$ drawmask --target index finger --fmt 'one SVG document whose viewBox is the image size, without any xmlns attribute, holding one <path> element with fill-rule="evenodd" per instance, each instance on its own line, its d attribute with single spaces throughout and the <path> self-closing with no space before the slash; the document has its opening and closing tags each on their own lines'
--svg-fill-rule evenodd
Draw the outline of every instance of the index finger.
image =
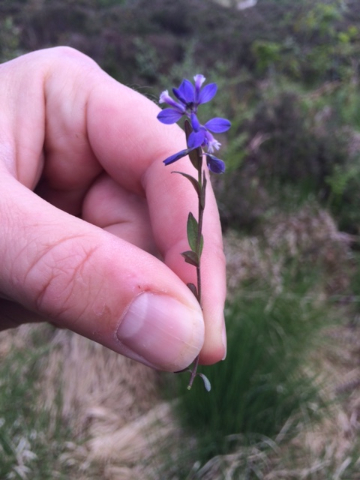
<svg viewBox="0 0 360 480">
<path fill-rule="evenodd" d="M 87 64 L 87 79 L 83 77 L 84 69 L 80 70 L 78 76 L 72 76 L 70 85 L 67 76 L 67 70 L 53 65 L 46 81 L 47 99 L 46 110 L 59 113 L 51 116 L 52 122 L 47 132 L 47 144 L 52 147 L 46 166 L 47 172 L 52 178 L 52 184 L 56 188 L 56 179 L 62 180 L 59 169 L 72 173 L 73 150 L 66 146 L 69 138 L 74 138 L 77 128 L 85 131 L 85 136 L 96 159 L 121 187 L 146 197 L 148 205 L 154 238 L 166 264 L 173 270 L 184 283 L 196 283 L 195 268 L 185 262 L 180 253 L 189 249 L 187 240 L 186 225 L 189 212 L 197 216 L 197 196 L 191 184 L 180 175 L 172 174 L 172 169 L 193 175 L 197 173 L 187 158 L 178 161 L 175 168 L 164 165 L 162 161 L 169 156 L 186 147 L 185 134 L 178 126 L 163 125 L 156 119 L 159 107 L 142 95 L 110 78 L 94 63 L 82 55 L 80 60 Z M 203 226 L 204 246 L 201 269 L 203 290 L 202 305 L 205 322 L 205 341 L 201 356 L 202 363 L 210 364 L 224 358 L 225 340 L 223 312 L 225 297 L 225 265 L 220 224 L 215 198 L 209 181 Z M 81 117 L 74 126 L 74 112 L 85 112 L 85 118 Z M 79 56 L 70 54 L 68 62 L 79 62 Z M 68 97 L 68 103 L 63 101 L 64 97 Z M 66 148 L 69 154 L 63 155 Z M 65 96 L 64 89 L 69 91 Z"/>
</svg>

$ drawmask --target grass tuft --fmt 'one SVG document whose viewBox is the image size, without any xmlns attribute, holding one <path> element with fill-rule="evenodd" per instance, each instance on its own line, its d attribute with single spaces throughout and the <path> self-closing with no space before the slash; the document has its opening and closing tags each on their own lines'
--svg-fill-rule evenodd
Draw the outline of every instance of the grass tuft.
<svg viewBox="0 0 360 480">
<path fill-rule="evenodd" d="M 205 390 L 201 381 L 194 382 L 192 390 L 184 394 L 187 378 L 177 376 L 178 392 L 182 392 L 177 409 L 180 421 L 198 439 L 200 449 L 197 453 L 202 460 L 206 460 L 216 455 L 229 453 L 240 443 L 252 443 L 260 438 L 275 438 L 286 424 L 289 433 L 298 421 L 313 418 L 322 403 L 316 383 L 316 375 L 309 373 L 309 364 L 308 357 L 324 318 L 324 307 L 318 304 L 310 294 L 309 285 L 305 282 L 298 282 L 292 290 L 283 291 L 281 295 L 275 295 L 266 290 L 260 290 L 258 297 L 251 286 L 245 287 L 244 293 L 227 307 L 226 314 L 228 333 L 228 354 L 225 361 L 206 369 L 206 375 L 213 386 L 210 393 Z"/>
</svg>

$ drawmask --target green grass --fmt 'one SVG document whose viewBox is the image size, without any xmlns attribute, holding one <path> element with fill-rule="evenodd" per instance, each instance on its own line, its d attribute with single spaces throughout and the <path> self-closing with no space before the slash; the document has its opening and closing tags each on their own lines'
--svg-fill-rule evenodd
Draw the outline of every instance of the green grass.
<svg viewBox="0 0 360 480">
<path fill-rule="evenodd" d="M 253 285 L 245 287 L 241 295 L 227 307 L 226 314 L 228 337 L 228 354 L 226 360 L 203 370 L 210 380 L 212 387 L 210 394 L 205 390 L 200 379 L 196 381 L 191 392 L 186 391 L 187 376 L 177 376 L 178 382 L 177 393 L 181 392 L 177 410 L 181 424 L 197 439 L 197 448 L 188 454 L 190 459 L 203 462 L 217 455 L 232 452 L 240 445 L 252 446 L 266 437 L 271 442 L 290 419 L 294 429 L 289 428 L 288 435 L 294 434 L 298 423 L 316 417 L 324 404 L 320 396 L 315 374 L 305 373 L 305 369 L 309 370 L 309 356 L 314 348 L 318 332 L 326 317 L 326 309 L 311 296 L 311 285 L 306 281 L 298 281 L 294 286 L 285 288 L 281 295 L 276 295 L 267 288 L 261 288 Z"/>
</svg>

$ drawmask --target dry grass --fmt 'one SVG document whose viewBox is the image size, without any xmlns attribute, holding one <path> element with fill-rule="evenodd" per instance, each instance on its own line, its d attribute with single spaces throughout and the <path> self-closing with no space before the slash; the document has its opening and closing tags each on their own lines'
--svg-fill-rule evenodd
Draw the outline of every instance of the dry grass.
<svg viewBox="0 0 360 480">
<path fill-rule="evenodd" d="M 47 361 L 42 381 L 42 389 L 44 393 L 44 404 L 51 410 L 60 385 L 63 400 L 62 413 L 63 418 L 72 419 L 74 432 L 79 434 L 92 419 L 100 415 L 94 415 L 95 409 L 102 409 L 117 416 L 117 429 L 151 409 L 157 399 L 156 386 L 158 374 L 146 367 L 111 351 L 86 339 L 65 330 L 57 330 L 51 341 L 51 352 Z"/>
<path fill-rule="evenodd" d="M 36 408 L 40 410 L 47 409 L 50 413 L 49 430 L 54 430 L 59 417 L 70 426 L 72 434 L 67 443 L 67 453 L 62 456 L 61 463 L 65 466 L 75 467 L 80 472 L 88 473 L 97 465 L 95 477 L 87 476 L 83 478 L 96 478 L 100 469 L 105 476 L 101 478 L 134 478 L 134 467 L 137 472 L 141 465 L 140 458 L 147 464 L 151 455 L 150 444 L 158 443 L 163 436 L 169 434 L 175 422 L 169 420 L 170 406 L 162 403 L 158 391 L 158 373 L 144 366 L 130 360 L 84 338 L 65 330 L 54 330 L 50 325 L 24 325 L 18 329 L 4 332 L 0 335 L 0 359 L 14 349 L 24 349 L 29 342 L 29 337 L 34 334 L 42 336 L 45 342 L 49 342 L 49 351 L 41 360 L 41 373 L 38 386 L 41 393 Z M 116 472 L 123 471 L 121 477 L 108 473 L 112 471 Z M 128 477 L 123 473 L 128 470 L 130 472 Z"/>
</svg>

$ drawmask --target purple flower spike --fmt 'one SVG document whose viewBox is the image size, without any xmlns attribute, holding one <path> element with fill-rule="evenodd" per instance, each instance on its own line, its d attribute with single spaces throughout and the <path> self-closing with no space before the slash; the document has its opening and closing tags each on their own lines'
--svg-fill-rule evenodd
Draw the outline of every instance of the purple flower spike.
<svg viewBox="0 0 360 480">
<path fill-rule="evenodd" d="M 218 117 L 211 119 L 202 125 L 198 119 L 197 112 L 199 105 L 209 102 L 216 95 L 217 89 L 216 82 L 203 86 L 206 79 L 201 73 L 194 76 L 194 86 L 189 80 L 185 79 L 181 82 L 179 88 L 173 88 L 172 90 L 176 100 L 172 99 L 166 89 L 160 96 L 160 103 L 166 103 L 171 108 L 166 108 L 159 113 L 157 117 L 159 121 L 165 124 L 172 124 L 177 122 L 184 115 L 189 118 L 192 129 L 187 141 L 187 148 L 169 157 L 164 161 L 165 165 L 172 164 L 192 151 L 200 147 L 207 150 L 206 159 L 209 170 L 215 173 L 223 173 L 225 169 L 225 165 L 223 161 L 212 155 L 215 150 L 218 150 L 221 144 L 214 137 L 211 132 L 216 133 L 221 133 L 226 132 L 232 124 L 226 119 Z"/>
</svg>

